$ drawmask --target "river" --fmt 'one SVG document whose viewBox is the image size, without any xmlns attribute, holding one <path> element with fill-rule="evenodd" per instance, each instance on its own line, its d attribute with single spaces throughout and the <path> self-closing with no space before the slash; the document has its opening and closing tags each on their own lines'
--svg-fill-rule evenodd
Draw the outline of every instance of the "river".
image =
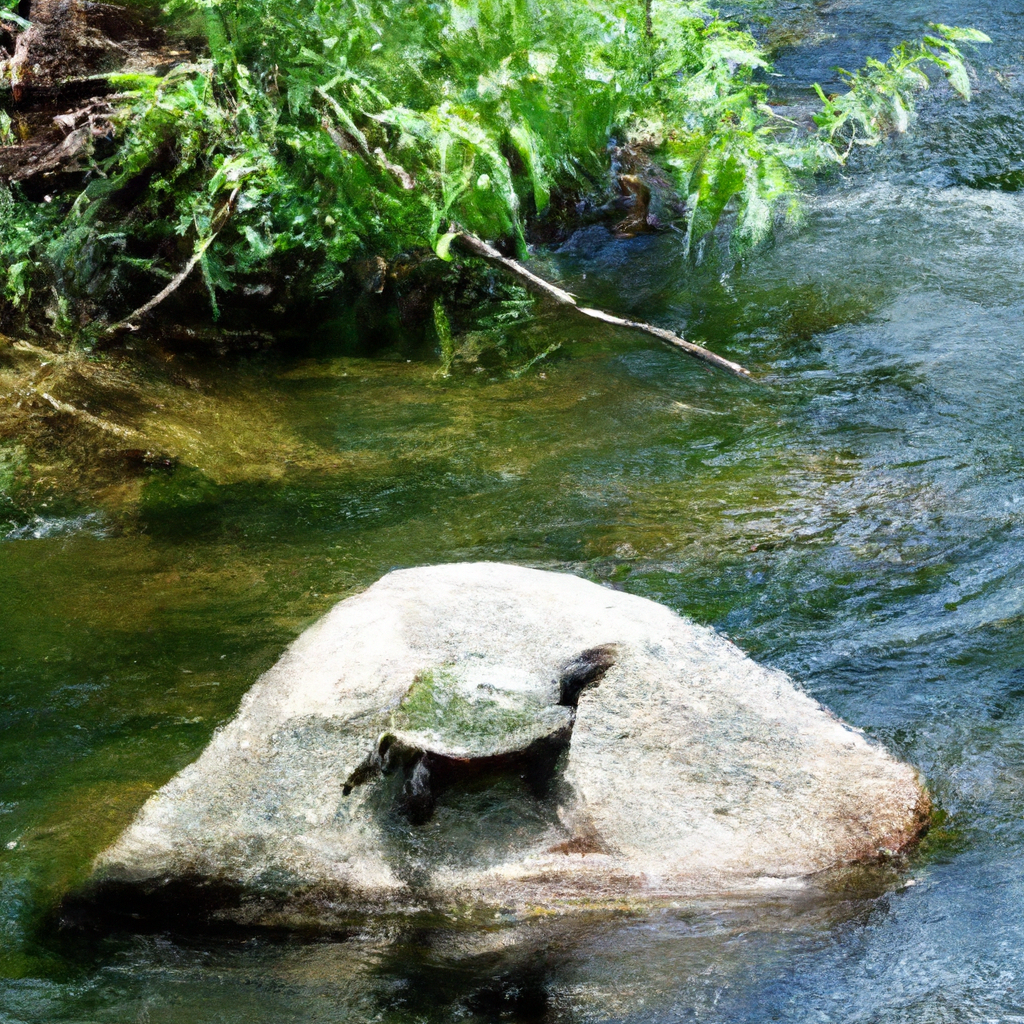
<svg viewBox="0 0 1024 1024">
<path fill-rule="evenodd" d="M 994 40 L 975 54 L 975 101 L 926 96 L 913 128 L 807 197 L 805 225 L 738 264 L 712 248 L 696 266 L 674 234 L 563 248 L 542 263 L 589 302 L 670 326 L 755 369 L 757 384 L 713 374 L 646 339 L 543 313 L 529 329 L 563 345 L 521 377 L 465 372 L 439 378 L 436 361 L 410 350 L 371 359 L 337 353 L 326 336 L 314 356 L 242 359 L 222 381 L 225 401 L 256 435 L 271 420 L 276 442 L 197 452 L 172 471 L 156 471 L 121 517 L 86 507 L 58 514 L 43 508 L 0 543 L 0 1021 L 151 1022 L 415 1021 L 908 1022 L 1024 1021 L 1024 305 L 1024 42 L 1024 12 L 1007 2 L 790 1 L 780 8 L 797 41 L 776 62 L 791 97 L 919 32 L 927 20 L 980 27 Z M 365 922 L 330 938 L 259 934 L 73 936 L 52 928 L 53 906 L 154 789 L 197 755 L 259 673 L 320 613 L 397 565 L 489 558 L 575 572 L 660 601 L 724 632 L 760 661 L 787 670 L 824 704 L 919 768 L 941 812 L 924 848 L 894 885 L 846 883 L 830 896 L 779 898 L 753 905 L 693 905 L 646 916 L 610 915 L 575 924 L 407 930 Z"/>
</svg>

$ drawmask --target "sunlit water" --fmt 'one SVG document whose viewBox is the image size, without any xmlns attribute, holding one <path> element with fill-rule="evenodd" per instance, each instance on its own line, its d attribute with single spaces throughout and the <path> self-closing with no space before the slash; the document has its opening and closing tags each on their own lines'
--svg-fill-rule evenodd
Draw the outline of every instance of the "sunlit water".
<svg viewBox="0 0 1024 1024">
<path fill-rule="evenodd" d="M 435 363 L 334 358 L 241 364 L 223 384 L 272 408 L 278 432 L 266 455 L 197 453 L 171 474 L 154 471 L 140 502 L 121 518 L 87 509 L 20 520 L 0 553 L 0 1021 L 280 1021 L 547 1020 L 960 1022 L 1024 1020 L 1024 473 L 1020 408 L 1024 395 L 1024 193 L 1010 190 L 1024 165 L 1024 18 L 1007 2 L 885 4 L 876 0 L 786 7 L 809 41 L 783 54 L 777 69 L 797 82 L 829 81 L 831 65 L 854 66 L 932 20 L 980 26 L 996 41 L 975 58 L 978 96 L 970 107 L 927 102 L 912 133 L 810 198 L 805 228 L 735 269 L 712 253 L 695 269 L 673 236 L 567 249 L 546 261 L 575 291 L 611 308 L 677 327 L 758 371 L 759 386 L 709 374 L 669 351 L 544 314 L 535 327 L 565 341 L 553 358 L 516 380 L 469 373 L 438 379 Z M 153 789 L 196 756 L 254 679 L 322 610 L 396 566 L 484 557 L 574 571 L 659 600 L 724 631 L 757 658 L 790 671 L 819 699 L 918 767 L 947 818 L 899 886 L 882 895 L 850 891 L 750 906 L 702 905 L 657 915 L 473 932 L 437 929 L 405 934 L 367 922 L 327 941 L 268 935 L 65 937 L 47 916 Z"/>
</svg>

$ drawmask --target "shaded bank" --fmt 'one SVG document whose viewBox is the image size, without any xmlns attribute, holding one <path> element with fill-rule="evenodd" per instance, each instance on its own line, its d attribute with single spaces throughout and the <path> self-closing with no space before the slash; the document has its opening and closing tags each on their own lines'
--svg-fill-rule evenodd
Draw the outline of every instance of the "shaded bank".
<svg viewBox="0 0 1024 1024">
<path fill-rule="evenodd" d="M 17 125 L 5 111 L 0 159 L 0 259 L 7 318 L 92 344 L 140 327 L 154 310 L 194 323 L 202 317 L 251 330 L 277 322 L 355 283 L 379 293 L 394 276 L 452 259 L 451 242 L 462 232 L 498 241 L 522 258 L 531 227 L 551 239 L 589 221 L 605 219 L 622 238 L 675 227 L 689 254 L 726 219 L 735 245 L 746 249 L 769 238 L 778 223 L 797 219 L 799 189 L 818 170 L 845 164 L 854 150 L 909 127 L 914 93 L 930 84 L 925 68 L 938 68 L 961 98 L 970 98 L 970 78 L 959 43 L 987 41 L 983 33 L 934 23 L 923 37 L 844 77 L 844 88 L 792 119 L 769 106 L 769 58 L 749 33 L 699 2 L 643 6 L 519 2 L 418 4 L 396 13 L 390 0 L 298 8 L 281 0 L 239 0 L 174 4 L 166 30 L 187 43 L 173 50 L 135 14 L 135 40 L 116 39 L 117 7 L 39 0 L 32 27 L 13 14 L 4 35 L 13 52 L 0 65 Z"/>
</svg>

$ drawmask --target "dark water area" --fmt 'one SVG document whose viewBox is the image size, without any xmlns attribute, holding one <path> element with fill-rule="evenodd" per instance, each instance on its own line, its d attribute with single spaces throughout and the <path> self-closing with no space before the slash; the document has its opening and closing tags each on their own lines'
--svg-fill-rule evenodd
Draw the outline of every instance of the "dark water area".
<svg viewBox="0 0 1024 1024">
<path fill-rule="evenodd" d="M 596 304 L 672 326 L 755 369 L 761 384 L 714 376 L 667 350 L 545 313 L 530 327 L 564 343 L 550 358 L 516 379 L 467 372 L 440 379 L 435 361 L 331 356 L 328 338 L 318 358 L 248 361 L 223 382 L 224 399 L 249 435 L 216 451 L 195 441 L 193 458 L 150 478 L 130 513 L 44 509 L 0 543 L 0 1021 L 418 1021 L 999 1022 L 1024 1021 L 1024 339 L 1024 196 L 1013 175 L 1024 175 L 1024 10 L 995 0 L 896 4 L 844 1 L 781 6 L 797 40 L 776 61 L 789 95 L 916 34 L 927 20 L 980 27 L 995 41 L 974 54 L 976 99 L 968 107 L 934 89 L 911 130 L 809 195 L 804 226 L 739 265 L 710 249 L 696 266 L 672 234 L 598 246 L 585 240 L 542 259 L 573 290 Z M 154 790 L 198 754 L 260 672 L 321 612 L 395 566 L 489 558 L 571 571 L 656 599 L 723 631 L 759 660 L 786 670 L 831 709 L 919 768 L 943 818 L 905 874 L 881 894 L 869 884 L 752 903 L 683 906 L 656 914 L 477 928 L 362 922 L 327 940 L 278 935 L 62 935 L 47 922 L 56 902 Z"/>
</svg>

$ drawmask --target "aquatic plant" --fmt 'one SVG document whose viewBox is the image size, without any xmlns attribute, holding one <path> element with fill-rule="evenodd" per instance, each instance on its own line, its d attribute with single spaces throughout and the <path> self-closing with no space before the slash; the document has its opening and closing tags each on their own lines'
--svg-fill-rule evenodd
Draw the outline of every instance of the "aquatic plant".
<svg viewBox="0 0 1024 1024">
<path fill-rule="evenodd" d="M 845 160 L 852 145 L 907 126 L 913 90 L 926 81 L 921 65 L 937 64 L 965 98 L 970 88 L 956 41 L 984 36 L 938 25 L 920 44 L 900 46 L 890 61 L 847 76 L 849 92 L 828 98 L 814 134 L 777 115 L 768 104 L 767 57 L 751 35 L 698 1 L 623 5 L 611 0 L 452 0 L 396 4 L 390 0 L 173 0 L 170 10 L 183 30 L 201 29 L 209 43 L 209 58 L 179 65 L 165 75 L 116 75 L 115 145 L 89 149 L 85 186 L 53 203 L 33 202 L 17 191 L 1 190 L 0 269 L 7 304 L 25 307 L 44 282 L 62 297 L 50 319 L 64 327 L 90 318 L 101 325 L 170 278 L 169 292 L 198 266 L 215 319 L 224 295 L 257 299 L 280 308 L 336 289 L 354 260 L 423 251 L 450 261 L 457 231 L 510 240 L 523 253 L 525 224 L 588 195 L 604 202 L 611 184 L 609 150 L 643 155 L 666 169 L 679 196 L 687 247 L 710 233 L 729 209 L 735 212 L 734 241 L 754 245 L 770 234 L 779 217 L 795 214 L 799 175 Z"/>
</svg>

